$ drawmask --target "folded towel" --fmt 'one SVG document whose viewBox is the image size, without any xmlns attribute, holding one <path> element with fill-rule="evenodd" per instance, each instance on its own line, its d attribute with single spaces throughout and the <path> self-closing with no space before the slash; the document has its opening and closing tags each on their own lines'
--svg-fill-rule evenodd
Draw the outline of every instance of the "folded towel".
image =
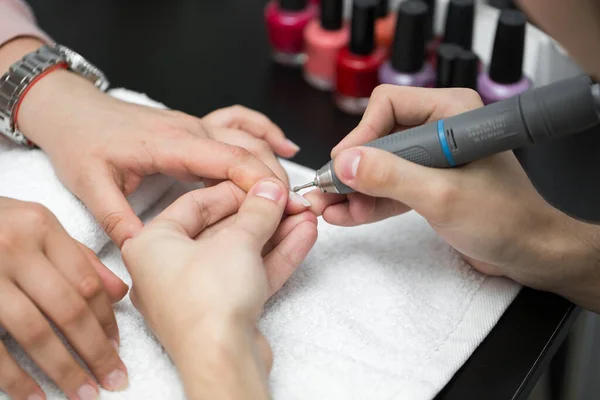
<svg viewBox="0 0 600 400">
<path fill-rule="evenodd" d="M 424 220 L 413 212 L 380 223 L 354 228 L 335 227 L 320 221 L 318 242 L 306 260 L 286 285 L 268 304 L 259 326 L 273 346 L 275 361 L 270 383 L 275 399 L 431 399 L 447 382 L 489 332 L 520 289 L 519 285 L 501 278 L 484 277 L 465 264 L 456 253 L 437 237 Z M 184 399 L 183 390 L 176 371 L 169 358 L 127 298 L 115 307 L 121 334 L 121 355 L 130 372 L 130 388 L 120 393 L 102 392 L 102 399 Z M 42 153 L 8 148 L 0 156 L 0 164 L 8 152 L 28 173 L 20 168 L 0 175 L 0 194 L 41 202 L 54 211 L 73 236 L 98 251 L 108 241 L 93 219 L 76 200 L 61 187 Z M 50 399 L 64 398 L 56 388 L 26 357 L 11 338 L 5 340 L 10 351 L 41 384 Z M 142 212 L 171 185 L 171 181 L 158 179 L 131 198 L 137 211 Z M 193 185 L 174 184 L 142 217 L 147 222 Z M 99 254 L 103 262 L 129 284 L 130 280 L 116 246 L 109 243 Z M 303 183 L 314 176 L 314 171 L 289 162 L 283 162 L 293 184 Z M 120 91 L 120 98 L 141 100 L 137 95 Z"/>
</svg>

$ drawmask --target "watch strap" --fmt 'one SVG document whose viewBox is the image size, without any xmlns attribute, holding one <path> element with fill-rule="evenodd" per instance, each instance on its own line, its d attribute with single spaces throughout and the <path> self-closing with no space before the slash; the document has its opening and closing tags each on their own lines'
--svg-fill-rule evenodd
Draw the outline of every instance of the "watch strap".
<svg viewBox="0 0 600 400">
<path fill-rule="evenodd" d="M 19 144 L 31 146 L 33 144 L 18 129 L 16 125 L 16 115 L 20 102 L 30 86 L 46 72 L 60 64 L 65 64 L 72 71 L 91 81 L 95 86 L 104 91 L 108 88 L 109 82 L 101 71 L 75 52 L 61 45 L 56 44 L 43 46 L 37 50 L 24 56 L 21 60 L 12 65 L 7 73 L 0 78 L 0 133 Z"/>
</svg>

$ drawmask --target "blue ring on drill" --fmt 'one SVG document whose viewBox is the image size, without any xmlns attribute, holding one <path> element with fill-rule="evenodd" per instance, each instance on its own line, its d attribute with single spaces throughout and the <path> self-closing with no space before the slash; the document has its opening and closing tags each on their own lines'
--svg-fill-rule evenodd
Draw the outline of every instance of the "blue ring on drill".
<svg viewBox="0 0 600 400">
<path fill-rule="evenodd" d="M 442 150 L 448 162 L 450 167 L 457 166 L 454 160 L 449 146 L 446 138 L 445 131 L 444 120 L 439 120 L 437 124 L 437 128 L 438 136 Z"/>
</svg>

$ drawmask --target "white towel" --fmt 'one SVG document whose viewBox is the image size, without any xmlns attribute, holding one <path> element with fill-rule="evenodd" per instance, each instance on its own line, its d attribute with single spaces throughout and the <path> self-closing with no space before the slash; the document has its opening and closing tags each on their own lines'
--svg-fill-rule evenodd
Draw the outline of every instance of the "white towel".
<svg viewBox="0 0 600 400">
<path fill-rule="evenodd" d="M 430 228 L 422 218 L 412 212 L 380 223 L 354 228 L 338 228 L 320 221 L 318 241 L 308 258 L 286 285 L 268 304 L 260 326 L 272 345 L 276 359 L 270 382 L 275 399 L 396 399 L 423 400 L 433 398 L 465 361 L 492 328 L 520 289 L 519 285 L 501 278 L 484 277 L 466 265 Z M 174 366 L 127 298 L 115 307 L 121 334 L 121 355 L 129 370 L 131 387 L 119 393 L 102 392 L 102 399 L 184 399 L 183 390 Z M 15 162 L 26 158 L 37 166 L 0 175 L 1 194 L 42 202 L 55 212 L 71 234 L 97 251 L 108 242 L 90 215 L 59 184 L 42 154 L 12 149 Z M 11 339 L 6 338 L 10 351 L 42 385 L 50 400 L 64 397 L 26 358 Z M 160 180 L 144 187 L 142 195 L 132 197 L 136 210 L 141 212 L 170 186 L 170 180 Z M 102 261 L 129 284 L 130 280 L 115 245 L 109 244 L 99 253 Z M 176 183 L 143 217 L 149 220 L 191 187 Z M 293 184 L 302 183 L 313 177 L 313 171 L 289 162 L 283 162 Z M 139 100 L 138 95 L 119 92 L 121 98 Z M 5 157 L 3 152 L 0 156 L 0 167 Z M 21 182 L 32 182 L 25 188 Z"/>
</svg>

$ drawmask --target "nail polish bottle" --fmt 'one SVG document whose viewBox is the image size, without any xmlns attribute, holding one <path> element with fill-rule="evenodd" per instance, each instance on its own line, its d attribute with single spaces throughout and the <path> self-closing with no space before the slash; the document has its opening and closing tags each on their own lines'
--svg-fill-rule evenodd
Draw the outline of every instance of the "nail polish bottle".
<svg viewBox="0 0 600 400">
<path fill-rule="evenodd" d="M 459 46 L 466 50 L 471 50 L 472 46 L 475 8 L 474 0 L 451 0 L 448 4 L 445 29 L 443 40 L 443 43 L 451 43 Z"/>
<path fill-rule="evenodd" d="M 378 3 L 376 12 L 375 35 L 377 45 L 385 47 L 389 49 L 393 42 L 396 23 L 396 12 L 390 12 L 389 0 L 379 0 Z"/>
<path fill-rule="evenodd" d="M 440 44 L 437 50 L 436 80 L 436 88 L 447 88 L 452 87 L 452 83 L 454 72 L 455 63 L 459 55 L 463 50 L 460 46 L 450 43 Z"/>
<path fill-rule="evenodd" d="M 477 83 L 479 72 L 479 67 L 480 61 L 478 56 L 474 53 L 472 51 L 461 49 L 454 62 L 454 67 L 452 73 L 452 87 L 465 88 L 469 88 L 477 91 Z"/>
<path fill-rule="evenodd" d="M 387 53 L 386 49 L 375 45 L 374 28 L 375 23 L 376 1 L 370 0 L 354 0 L 351 27 L 351 36 L 349 46 L 341 50 L 337 58 L 335 102 L 340 109 L 351 114 L 362 114 L 366 109 L 371 93 L 379 85 L 378 70 L 385 60 Z"/>
<path fill-rule="evenodd" d="M 312 86 L 321 90 L 332 90 L 335 85 L 335 78 L 337 57 L 340 51 L 348 45 L 350 34 L 349 27 L 343 22 L 343 0 L 321 0 L 320 21 L 318 18 L 310 22 L 304 33 L 304 37 L 307 60 L 304 66 L 304 76 L 306 81 Z"/>
<path fill-rule="evenodd" d="M 269 2 L 265 10 L 265 16 L 268 34 L 272 48 L 273 58 L 278 63 L 289 66 L 301 66 L 305 61 L 303 34 L 306 26 L 316 15 L 317 8 L 313 4 L 308 4 L 307 0 L 274 0 Z"/>
<path fill-rule="evenodd" d="M 501 12 L 497 28 L 491 62 L 488 72 L 483 72 L 479 75 L 478 84 L 478 90 L 485 104 L 489 104 L 512 97 L 526 91 L 532 87 L 532 81 L 522 73 L 526 31 L 526 18 L 524 14 L 517 10 L 506 9 Z"/>
<path fill-rule="evenodd" d="M 437 49 L 442 42 L 443 36 L 436 34 L 435 25 L 436 27 L 436 20 L 437 0 L 423 0 L 428 6 L 428 16 L 427 20 L 425 24 L 426 42 L 426 55 L 431 64 L 435 67 L 435 62 Z"/>
<path fill-rule="evenodd" d="M 379 70 L 380 83 L 404 86 L 429 87 L 433 86 L 435 79 L 435 71 L 429 62 L 425 58 L 425 37 L 426 33 L 423 28 L 427 22 L 428 12 L 428 5 L 420 0 L 410 0 L 401 4 L 398 11 L 398 16 L 394 42 L 392 50 L 391 59 L 383 64 Z"/>
</svg>

